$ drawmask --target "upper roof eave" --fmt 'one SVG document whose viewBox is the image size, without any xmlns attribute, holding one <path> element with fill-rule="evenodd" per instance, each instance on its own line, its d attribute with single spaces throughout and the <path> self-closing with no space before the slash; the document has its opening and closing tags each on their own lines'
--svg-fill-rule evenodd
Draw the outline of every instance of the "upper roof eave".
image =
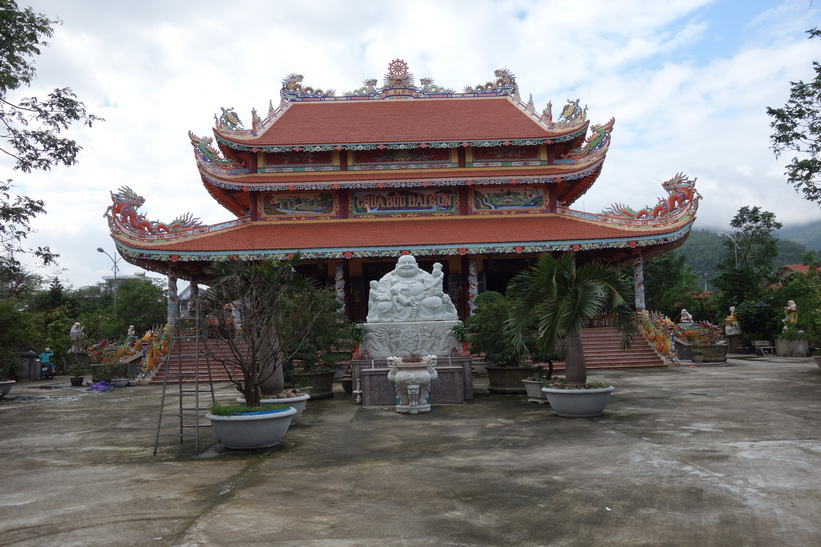
<svg viewBox="0 0 821 547">
<path fill-rule="evenodd" d="M 462 94 L 446 98 L 422 97 L 406 100 L 353 100 L 349 97 L 324 98 L 319 102 L 289 103 L 276 114 L 266 126 L 256 129 L 233 129 L 218 124 L 213 130 L 219 144 L 237 150 L 283 152 L 295 150 L 326 150 L 429 147 L 450 148 L 462 146 L 496 146 L 506 143 L 516 145 L 539 144 L 570 141 L 586 133 L 590 121 L 581 116 L 569 122 L 546 122 L 510 95 L 489 97 Z"/>
</svg>

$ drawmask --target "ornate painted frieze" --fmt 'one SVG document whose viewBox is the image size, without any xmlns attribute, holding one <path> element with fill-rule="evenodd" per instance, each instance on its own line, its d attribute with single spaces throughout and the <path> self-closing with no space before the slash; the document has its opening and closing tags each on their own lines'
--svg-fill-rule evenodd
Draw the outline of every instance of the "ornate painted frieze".
<svg viewBox="0 0 821 547">
<path fill-rule="evenodd" d="M 259 172 L 275 173 L 286 172 L 306 172 L 329 171 L 339 170 L 339 166 L 334 164 L 333 155 L 333 151 L 310 152 L 310 151 L 291 152 L 286 154 L 281 154 L 267 153 L 263 154 L 263 165 Z"/>
<path fill-rule="evenodd" d="M 532 166 L 547 165 L 546 158 L 540 157 L 539 146 L 502 146 L 500 147 L 476 148 L 472 150 L 473 161 L 468 163 L 468 167 L 488 167 L 511 166 Z"/>
<path fill-rule="evenodd" d="M 545 192 L 544 187 L 532 186 L 517 186 L 515 187 L 471 188 L 470 211 L 480 214 L 510 212 L 544 212 L 546 208 Z"/>
<path fill-rule="evenodd" d="M 348 169 L 353 170 L 407 169 L 422 168 L 450 168 L 459 166 L 453 160 L 449 149 L 435 148 L 415 148 L 411 149 L 377 149 L 352 152 L 349 157 L 350 164 Z"/>
<path fill-rule="evenodd" d="M 286 193 L 266 194 L 260 198 L 259 214 L 264 218 L 274 218 L 282 220 L 289 219 L 305 219 L 334 218 L 338 212 L 334 196 L 331 192 L 314 192 L 310 193 Z"/>
</svg>

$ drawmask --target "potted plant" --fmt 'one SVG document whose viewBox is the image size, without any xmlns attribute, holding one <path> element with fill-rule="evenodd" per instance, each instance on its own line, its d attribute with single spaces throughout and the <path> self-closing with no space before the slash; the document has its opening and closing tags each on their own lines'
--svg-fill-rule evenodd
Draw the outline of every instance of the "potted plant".
<svg viewBox="0 0 821 547">
<path fill-rule="evenodd" d="M 512 301 L 498 292 L 486 291 L 475 298 L 476 312 L 468 321 L 471 333 L 468 338 L 473 352 L 483 353 L 488 364 L 486 368 L 490 392 L 501 394 L 525 394 L 526 390 L 521 381 L 532 375 L 531 367 L 521 366 L 521 359 L 527 350 L 518 348 L 511 337 L 504 335 L 505 323 L 509 317 Z"/>
<path fill-rule="evenodd" d="M 469 331 L 467 327 L 464 323 L 460 321 L 455 324 L 452 328 L 453 335 L 460 344 L 461 346 L 462 355 L 469 356 L 470 354 L 468 338 L 469 334 Z"/>
<path fill-rule="evenodd" d="M 291 348 L 292 361 L 286 367 L 289 377 L 303 387 L 310 388 L 310 399 L 324 399 L 333 397 L 333 386 L 338 373 L 340 378 L 344 372 L 344 367 L 348 364 L 351 354 L 339 350 L 339 345 L 351 331 L 350 327 L 346 327 L 339 312 L 340 304 L 331 291 L 317 298 L 313 304 L 313 309 L 317 313 L 311 331 L 298 341 L 297 345 Z M 298 300 L 294 303 L 299 308 L 307 307 L 307 303 Z"/>
<path fill-rule="evenodd" d="M 276 446 L 286 434 L 292 422 L 292 417 L 297 413 L 296 409 L 286 404 L 273 404 L 261 405 L 251 408 L 244 404 L 228 405 L 214 404 L 205 417 L 211 421 L 212 428 L 222 444 L 229 449 L 256 449 Z"/>
<path fill-rule="evenodd" d="M 695 362 L 725 362 L 728 349 L 727 343 L 723 343 L 723 328 L 705 321 L 694 323 L 688 323 L 686 328 L 676 324 L 674 332 L 675 338 L 678 342 L 677 349 L 681 358 L 689 358 Z"/>
<path fill-rule="evenodd" d="M 211 330 L 213 338 L 205 339 L 205 349 L 210 358 L 221 364 L 246 403 L 240 408 L 232 408 L 227 419 L 218 408 L 214 408 L 205 416 L 214 423 L 219 422 L 225 425 L 279 431 L 266 425 L 267 420 L 275 421 L 282 417 L 282 412 L 269 412 L 259 408 L 264 394 L 277 394 L 284 391 L 283 369 L 312 339 L 319 327 L 327 324 L 329 291 L 319 288 L 314 280 L 298 274 L 296 268 L 299 255 L 284 261 L 267 260 L 258 262 L 230 260 L 215 263 L 210 270 L 209 290 L 201 297 L 201 313 L 207 316 L 222 316 L 227 305 L 231 308 L 234 321 L 230 323 L 217 322 L 219 327 Z M 222 444 L 238 447 L 221 428 L 214 427 Z M 271 446 L 280 440 L 266 439 L 258 447 Z M 292 413 L 288 412 L 288 425 Z M 252 448 L 244 444 L 241 448 Z"/>
<path fill-rule="evenodd" d="M 548 403 L 546 393 L 542 391 L 546 381 L 550 380 L 552 376 L 552 368 L 547 372 L 540 366 L 534 366 L 532 369 L 533 373 L 527 378 L 522 381 L 528 397 L 528 402 L 543 404 Z"/>
<path fill-rule="evenodd" d="M 82 360 L 74 356 L 70 356 L 69 360 L 68 371 L 70 377 L 69 379 L 72 387 L 82 387 L 84 380 L 84 376 L 86 373 L 86 368 Z"/>
<path fill-rule="evenodd" d="M 364 340 L 366 332 L 363 322 L 351 322 L 348 327 L 348 331 L 351 341 L 354 345 L 352 359 L 359 359 L 361 355 L 361 345 Z"/>
<path fill-rule="evenodd" d="M 701 363 L 705 361 L 705 351 L 703 343 L 697 339 L 694 339 L 689 345 L 691 357 L 691 360 L 696 363 Z"/>
<path fill-rule="evenodd" d="M 526 350 L 525 338 L 532 333 L 538 351 L 544 355 L 558 351 L 560 342 L 564 339 L 566 379 L 564 383 L 552 383 L 550 387 L 543 387 L 550 404 L 560 416 L 585 417 L 600 415 L 605 409 L 614 387 L 589 386 L 580 330 L 597 316 L 610 315 L 616 328 L 622 332 L 621 347 L 628 348 L 637 329 L 634 310 L 631 304 L 633 300 L 632 280 L 622 276 L 618 270 L 598 261 L 593 261 L 577 267 L 574 253 L 566 253 L 557 258 L 547 254 L 542 255 L 537 263 L 511 280 L 507 289 L 513 300 L 507 331 L 522 351 Z M 530 327 L 534 318 L 536 322 L 535 333 Z"/>
<path fill-rule="evenodd" d="M 297 388 L 291 388 L 275 395 L 266 395 L 260 400 L 261 405 L 285 405 L 293 408 L 297 411 L 291 418 L 291 425 L 295 425 L 303 413 L 310 395 L 302 392 Z M 245 398 L 239 397 L 235 400 L 239 404 L 245 404 Z"/>
</svg>

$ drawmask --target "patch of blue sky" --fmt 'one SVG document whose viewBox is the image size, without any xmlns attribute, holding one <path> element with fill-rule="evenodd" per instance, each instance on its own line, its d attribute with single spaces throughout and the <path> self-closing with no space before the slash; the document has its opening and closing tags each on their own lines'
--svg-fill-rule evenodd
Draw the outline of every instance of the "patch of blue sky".
<svg viewBox="0 0 821 547">
<path fill-rule="evenodd" d="M 750 48 L 766 47 L 775 41 L 801 39 L 805 30 L 813 25 L 812 20 L 821 20 L 821 10 L 809 0 L 790 0 L 779 2 L 768 0 L 718 0 L 699 7 L 656 31 L 656 36 L 652 39 L 673 40 L 672 44 L 662 44 L 659 50 L 645 58 L 637 59 L 624 65 L 623 70 L 654 71 L 669 63 L 704 67 L 719 59 L 729 59 Z"/>
</svg>

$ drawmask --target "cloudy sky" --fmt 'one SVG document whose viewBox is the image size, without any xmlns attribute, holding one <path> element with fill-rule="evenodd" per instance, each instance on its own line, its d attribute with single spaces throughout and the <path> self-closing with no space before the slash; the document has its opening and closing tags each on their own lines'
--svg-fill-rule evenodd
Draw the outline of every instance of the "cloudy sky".
<svg viewBox="0 0 821 547">
<path fill-rule="evenodd" d="M 803 201 L 784 180 L 784 166 L 790 158 L 775 159 L 769 147 L 770 127 L 765 107 L 781 107 L 789 96 L 789 82 L 813 78 L 812 61 L 821 59 L 821 41 L 807 39 L 805 30 L 821 24 L 821 4 L 810 0 L 439 0 L 407 2 L 333 1 L 295 2 L 187 0 L 125 2 L 102 0 L 18 0 L 18 4 L 64 21 L 36 61 L 38 73 L 34 85 L 10 98 L 43 94 L 56 87 L 71 87 L 91 111 L 107 122 L 70 132 L 84 146 L 77 166 L 39 173 L 12 172 L 10 163 L 0 159 L 0 166 L 19 192 L 46 202 L 48 214 L 36 220 L 31 245 L 48 245 L 61 256 L 59 276 L 68 287 L 92 285 L 111 273 L 111 261 L 95 249 L 101 246 L 114 253 L 103 214 L 110 203 L 109 192 L 126 184 L 147 200 L 142 210 L 149 219 L 166 221 L 190 211 L 208 225 L 232 218 L 208 196 L 199 179 L 187 131 L 209 137 L 219 107 L 233 107 L 247 125 L 252 107 L 264 115 L 270 100 L 277 104 L 283 78 L 292 72 L 304 75 L 303 84 L 343 92 L 358 88 L 366 78 L 382 79 L 391 60 L 404 59 L 415 77 L 432 77 L 436 84 L 457 90 L 489 80 L 497 67 L 513 70 L 525 101 L 532 94 L 537 109 L 579 98 L 593 124 L 616 118 L 612 144 L 600 179 L 573 208 L 597 212 L 618 201 L 639 209 L 665 194 L 660 183 L 681 171 L 697 179 L 702 199 L 696 228 L 724 229 L 741 205 L 760 206 L 788 226 L 821 219 L 818 205 Z M 134 273 L 135 267 L 123 262 L 120 274 Z"/>
</svg>

